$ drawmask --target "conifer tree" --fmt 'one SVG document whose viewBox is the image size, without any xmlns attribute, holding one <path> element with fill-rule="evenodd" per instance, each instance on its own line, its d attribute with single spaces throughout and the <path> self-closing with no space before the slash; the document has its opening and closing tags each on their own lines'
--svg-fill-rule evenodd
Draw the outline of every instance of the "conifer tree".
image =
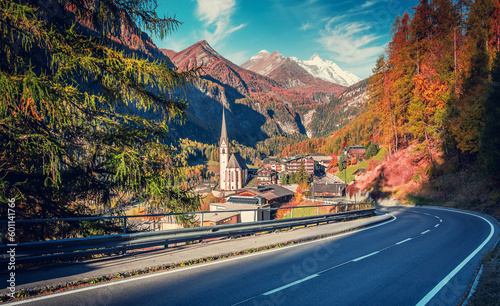
<svg viewBox="0 0 500 306">
<path fill-rule="evenodd" d="M 304 161 L 301 161 L 299 167 L 299 168 L 296 174 L 296 181 L 298 184 L 302 184 L 304 183 L 308 184 L 309 182 L 309 178 L 305 168 L 305 164 Z"/>
<path fill-rule="evenodd" d="M 167 62 L 154 62 L 124 49 L 112 40 L 124 30 L 141 37 L 143 29 L 162 38 L 177 28 L 180 22 L 171 18 L 161 18 L 155 13 L 156 1 L 70 0 L 51 1 L 1 0 L 0 5 L 0 85 L 2 92 L 0 96 L 0 194 L 2 202 L 9 198 L 16 198 L 18 218 L 44 218 L 65 217 L 93 213 L 92 207 L 110 207 L 111 200 L 125 194 L 144 201 L 147 205 L 172 211 L 191 210 L 198 206 L 198 202 L 176 184 L 177 177 L 171 154 L 162 141 L 168 129 L 167 123 L 170 117 L 184 114 L 185 103 L 172 97 L 175 89 L 181 88 L 195 76 L 195 71 L 181 72 L 172 71 Z M 146 120 L 137 113 L 154 112 L 157 120 Z"/>
<path fill-rule="evenodd" d="M 500 182 L 500 120 L 499 122 L 500 114 L 500 54 L 497 54 L 492 71 L 491 81 L 488 88 L 489 90 L 487 98 L 483 101 L 483 110 L 482 117 L 483 127 L 481 131 L 480 144 L 480 155 L 485 167 L 487 174 L 498 182 Z"/>
</svg>

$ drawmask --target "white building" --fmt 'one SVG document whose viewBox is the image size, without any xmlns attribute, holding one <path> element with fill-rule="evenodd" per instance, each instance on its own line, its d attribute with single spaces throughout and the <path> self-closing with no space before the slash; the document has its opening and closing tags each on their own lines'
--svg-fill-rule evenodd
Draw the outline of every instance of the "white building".
<svg viewBox="0 0 500 306">
<path fill-rule="evenodd" d="M 242 157 L 237 153 L 232 154 L 229 159 L 229 143 L 227 133 L 224 110 L 223 108 L 221 135 L 219 144 L 220 164 L 220 189 L 228 191 L 237 190 L 243 188 L 246 184 L 248 176 L 248 168 Z"/>
</svg>

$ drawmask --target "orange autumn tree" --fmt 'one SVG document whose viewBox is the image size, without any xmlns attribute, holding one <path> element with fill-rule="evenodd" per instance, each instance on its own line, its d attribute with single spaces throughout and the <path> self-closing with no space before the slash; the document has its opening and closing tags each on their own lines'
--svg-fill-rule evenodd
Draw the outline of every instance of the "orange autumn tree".
<svg viewBox="0 0 500 306">
<path fill-rule="evenodd" d="M 426 64 L 420 65 L 420 74 L 414 76 L 413 82 L 414 86 L 412 93 L 412 97 L 409 104 L 408 123 L 409 121 L 409 132 L 428 149 L 429 156 L 432 160 L 431 146 L 440 139 L 440 135 L 443 130 L 444 120 L 446 112 L 445 106 L 450 97 L 450 84 L 440 79 L 435 69 Z"/>
</svg>

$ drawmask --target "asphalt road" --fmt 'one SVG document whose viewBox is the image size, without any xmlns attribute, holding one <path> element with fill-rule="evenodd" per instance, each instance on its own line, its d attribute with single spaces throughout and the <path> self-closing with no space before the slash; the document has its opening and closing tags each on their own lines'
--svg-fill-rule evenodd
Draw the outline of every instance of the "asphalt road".
<svg viewBox="0 0 500 306">
<path fill-rule="evenodd" d="M 398 208 L 383 209 L 395 217 L 391 221 L 366 229 L 343 235 L 204 264 L 130 278 L 20 301 L 12 304 L 55 305 L 281 305 L 423 305 L 456 305 L 461 301 L 473 281 L 483 255 L 498 239 L 498 228 L 485 218 L 470 214 L 445 210 L 422 208 Z"/>
</svg>

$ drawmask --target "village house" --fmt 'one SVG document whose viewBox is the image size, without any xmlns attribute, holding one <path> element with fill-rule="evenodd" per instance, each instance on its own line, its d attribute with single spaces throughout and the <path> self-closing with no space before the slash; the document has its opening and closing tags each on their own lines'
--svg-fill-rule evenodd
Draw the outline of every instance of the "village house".
<svg viewBox="0 0 500 306">
<path fill-rule="evenodd" d="M 353 146 L 346 148 L 344 152 L 348 157 L 350 159 L 355 159 L 360 160 L 364 159 L 366 153 L 366 149 L 362 146 L 358 145 L 359 146 Z"/>
<path fill-rule="evenodd" d="M 278 172 L 282 171 L 283 167 L 281 159 L 274 159 L 269 162 L 269 163 L 264 166 L 267 168 L 269 168 L 277 172 Z"/>
<path fill-rule="evenodd" d="M 292 173 L 298 172 L 300 168 L 300 165 L 303 163 L 307 174 L 310 176 L 314 175 L 318 168 L 318 166 L 316 162 L 311 158 L 310 158 L 305 155 L 297 155 L 284 160 L 283 166 L 284 170 L 285 170 Z"/>
<path fill-rule="evenodd" d="M 228 198 L 225 203 L 216 203 L 210 204 L 210 210 L 228 210 L 251 209 L 264 209 L 269 208 L 274 209 L 278 208 L 287 203 L 293 198 L 294 192 L 286 188 L 273 184 L 263 186 L 259 186 L 256 188 L 245 188 L 236 192 L 236 193 Z M 270 210 L 272 211 L 248 212 L 241 212 L 240 218 L 241 222 L 248 222 L 274 219 L 276 215 L 276 210 Z"/>
<path fill-rule="evenodd" d="M 278 172 L 270 168 L 263 167 L 257 171 L 257 178 L 259 182 L 259 184 L 263 185 L 276 184 L 278 183 Z"/>
<path fill-rule="evenodd" d="M 293 197 L 294 193 L 288 189 L 278 185 L 273 184 L 265 186 L 259 186 L 256 188 L 246 188 L 239 191 L 234 196 L 241 196 L 260 197 L 264 198 L 265 203 L 271 205 L 288 203 Z"/>
<path fill-rule="evenodd" d="M 240 223 L 240 213 L 238 212 L 222 212 L 224 211 L 218 212 L 220 211 L 212 212 L 212 211 L 209 213 L 204 213 L 203 216 L 203 226 L 213 226 L 218 225 L 231 224 Z M 202 218 L 200 214 L 196 216 L 196 218 L 200 223 Z"/>
<path fill-rule="evenodd" d="M 324 173 L 325 171 L 329 166 L 332 159 L 332 157 L 330 156 L 319 153 L 313 153 L 307 156 L 312 159 L 316 162 L 317 169 L 317 173 L 319 170 L 319 172 Z"/>
<path fill-rule="evenodd" d="M 261 197 L 257 196 L 232 196 L 227 199 L 225 203 L 214 203 L 210 204 L 210 211 L 238 211 L 239 217 L 239 222 L 251 222 L 262 221 L 271 219 L 272 213 L 269 209 L 272 205 L 267 204 L 265 199 Z"/>
<path fill-rule="evenodd" d="M 324 182 L 320 183 L 313 183 L 311 187 L 311 190 L 313 197 L 341 197 L 345 196 L 345 192 L 346 186 L 345 184 L 337 183 L 333 183 Z"/>
</svg>

